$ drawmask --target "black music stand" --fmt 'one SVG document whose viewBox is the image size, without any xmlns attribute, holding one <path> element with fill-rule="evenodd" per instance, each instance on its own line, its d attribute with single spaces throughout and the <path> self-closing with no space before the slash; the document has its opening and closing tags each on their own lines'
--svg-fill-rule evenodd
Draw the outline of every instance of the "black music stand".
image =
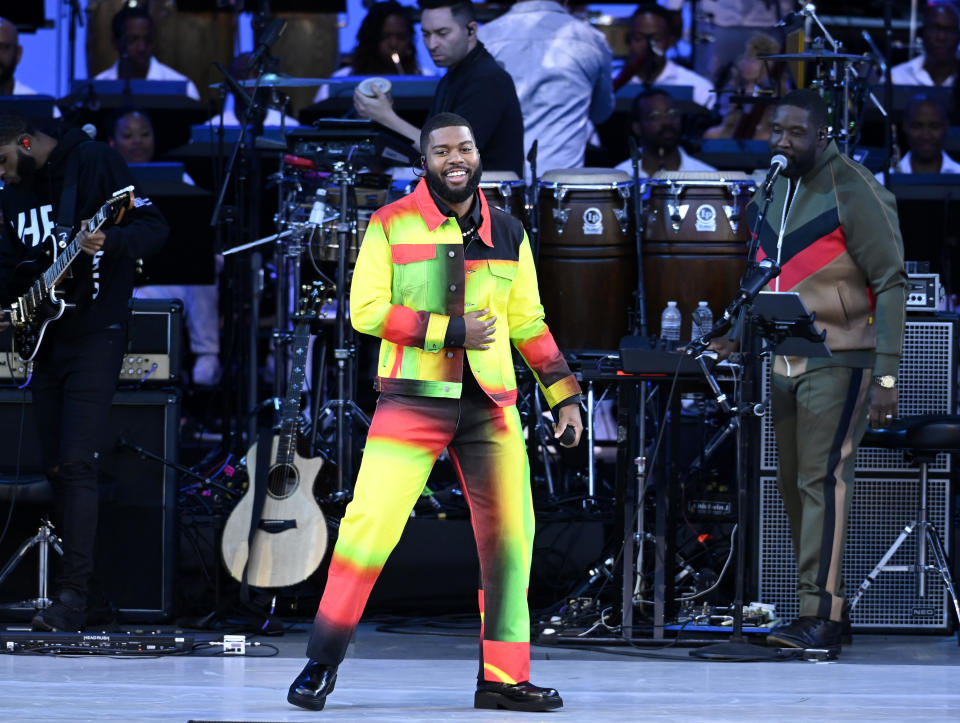
<svg viewBox="0 0 960 723">
<path fill-rule="evenodd" d="M 733 607 L 733 630 L 729 641 L 710 645 L 690 652 L 691 656 L 708 660 L 737 661 L 776 660 L 783 656 L 777 651 L 747 642 L 743 635 L 743 618 L 746 530 L 748 495 L 748 480 L 747 461 L 750 457 L 750 436 L 744 433 L 743 426 L 747 419 L 763 413 L 763 405 L 744 401 L 744 388 L 751 382 L 754 368 L 750 358 L 757 356 L 761 342 L 774 353 L 816 357 L 832 356 L 824 341 L 826 333 L 818 331 L 813 323 L 815 315 L 808 311 L 797 293 L 754 292 L 754 294 L 743 294 L 735 300 L 724 317 L 712 330 L 690 345 L 691 353 L 696 355 L 711 388 L 716 393 L 720 389 L 704 363 L 704 350 L 711 339 L 723 333 L 736 312 L 730 313 L 730 308 L 737 306 L 745 310 L 741 316 L 741 349 L 749 349 L 743 363 L 744 383 L 737 386 L 737 397 L 733 408 L 722 394 L 716 398 L 723 409 L 737 415 L 736 439 L 737 523 L 735 542 L 737 561 Z"/>
</svg>

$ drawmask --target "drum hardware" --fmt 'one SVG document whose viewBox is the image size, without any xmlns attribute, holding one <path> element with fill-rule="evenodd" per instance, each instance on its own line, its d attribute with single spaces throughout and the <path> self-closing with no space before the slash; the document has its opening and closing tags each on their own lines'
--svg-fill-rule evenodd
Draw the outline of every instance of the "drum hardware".
<svg viewBox="0 0 960 723">
<path fill-rule="evenodd" d="M 611 209 L 617 221 L 622 233 L 626 233 L 630 218 L 629 207 L 629 202 L 631 195 L 631 188 L 629 183 L 616 182 L 601 184 L 571 184 L 567 185 L 541 181 L 541 186 L 548 188 L 553 187 L 553 196 L 557 203 L 557 208 L 553 209 L 552 215 L 557 227 L 558 234 L 562 234 L 570 214 L 570 208 L 563 208 L 563 204 L 568 192 L 572 189 L 579 191 L 616 191 L 624 203 L 621 209 Z"/>
</svg>

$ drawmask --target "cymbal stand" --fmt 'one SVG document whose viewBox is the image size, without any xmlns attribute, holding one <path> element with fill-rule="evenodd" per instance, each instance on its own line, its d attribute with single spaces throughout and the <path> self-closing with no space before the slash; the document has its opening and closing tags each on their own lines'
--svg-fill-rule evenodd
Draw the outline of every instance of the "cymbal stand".
<svg viewBox="0 0 960 723">
<path fill-rule="evenodd" d="M 356 346 L 352 332 L 348 325 L 347 262 L 351 236 L 358 231 L 355 205 L 351 203 L 355 194 L 355 172 L 350 161 L 335 161 L 330 179 L 340 187 L 340 210 L 336 228 L 338 248 L 336 287 L 336 344 L 334 348 L 334 359 L 336 363 L 337 397 L 328 400 L 318 412 L 316 425 L 326 415 L 335 414 L 336 425 L 335 456 L 337 470 L 336 489 L 331 496 L 334 501 L 346 500 L 352 495 L 348 487 L 353 478 L 353 422 L 358 421 L 368 428 L 370 421 L 353 399 L 355 392 Z"/>
</svg>

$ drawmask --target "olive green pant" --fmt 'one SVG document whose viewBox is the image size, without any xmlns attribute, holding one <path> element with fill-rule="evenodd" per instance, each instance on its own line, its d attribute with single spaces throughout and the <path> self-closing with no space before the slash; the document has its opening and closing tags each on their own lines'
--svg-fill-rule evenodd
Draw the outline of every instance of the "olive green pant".
<svg viewBox="0 0 960 723">
<path fill-rule="evenodd" d="M 798 572 L 799 615 L 841 620 L 844 606 L 843 552 L 846 541 L 847 519 L 854 488 L 856 451 L 866 429 L 871 379 L 871 369 L 826 366 L 790 378 L 773 373 L 772 406 L 779 458 L 777 481 L 789 521 Z"/>
</svg>

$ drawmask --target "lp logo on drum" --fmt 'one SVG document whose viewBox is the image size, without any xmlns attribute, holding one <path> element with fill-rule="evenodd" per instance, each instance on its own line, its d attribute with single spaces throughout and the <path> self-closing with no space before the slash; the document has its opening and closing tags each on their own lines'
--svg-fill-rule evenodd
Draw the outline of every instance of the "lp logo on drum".
<svg viewBox="0 0 960 723">
<path fill-rule="evenodd" d="M 583 213 L 583 233 L 586 235 L 603 235 L 603 218 L 601 210 L 596 207 L 589 207 Z"/>
<path fill-rule="evenodd" d="M 698 232 L 717 232 L 716 210 L 713 206 L 706 204 L 702 204 L 697 209 L 695 227 Z"/>
</svg>

